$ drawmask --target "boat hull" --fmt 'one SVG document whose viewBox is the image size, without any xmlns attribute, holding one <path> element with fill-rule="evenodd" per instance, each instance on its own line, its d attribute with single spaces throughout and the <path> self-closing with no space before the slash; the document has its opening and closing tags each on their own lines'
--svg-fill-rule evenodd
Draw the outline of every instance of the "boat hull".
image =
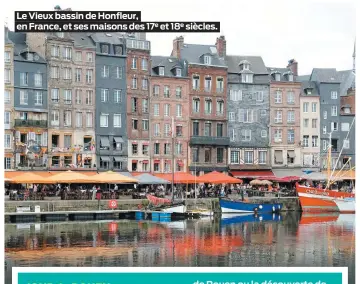
<svg viewBox="0 0 360 284">
<path fill-rule="evenodd" d="M 168 208 L 163 208 L 160 210 L 161 212 L 172 213 L 177 213 L 182 214 L 186 212 L 186 206 L 181 204 L 182 205 L 177 205 L 166 207 Z"/>
<path fill-rule="evenodd" d="M 304 212 L 312 213 L 331 212 L 339 212 L 339 210 L 336 204 L 333 200 L 310 197 L 304 196 L 299 195 L 299 198 L 303 213 Z"/>
<path fill-rule="evenodd" d="M 240 201 L 221 199 L 220 200 L 221 213 L 255 213 L 253 212 L 261 213 L 272 213 L 279 212 L 282 208 L 282 204 L 268 204 L 248 203 Z"/>
<path fill-rule="evenodd" d="M 355 199 L 335 199 L 334 201 L 336 204 L 339 210 L 339 212 L 344 214 L 346 213 L 351 214 L 355 213 L 356 203 L 355 204 Z"/>
<path fill-rule="evenodd" d="M 226 225 L 244 223 L 265 222 L 271 222 L 269 221 L 277 222 L 281 221 L 281 215 L 277 214 L 273 213 L 275 214 L 264 214 L 260 215 L 252 214 L 243 214 L 235 216 L 233 214 L 231 215 L 235 217 L 227 218 L 229 216 L 222 216 L 221 223 L 221 225 Z"/>
</svg>

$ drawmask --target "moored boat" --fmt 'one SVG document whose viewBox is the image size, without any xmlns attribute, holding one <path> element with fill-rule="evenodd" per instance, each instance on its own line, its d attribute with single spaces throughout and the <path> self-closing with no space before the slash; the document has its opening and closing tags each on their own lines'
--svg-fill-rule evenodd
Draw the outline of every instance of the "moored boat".
<svg viewBox="0 0 360 284">
<path fill-rule="evenodd" d="M 347 198 L 343 199 L 334 199 L 334 201 L 336 204 L 338 208 L 340 213 L 351 213 L 349 214 L 355 213 L 356 204 L 355 202 L 355 198 Z"/>
<path fill-rule="evenodd" d="M 163 198 L 156 197 L 148 194 L 147 196 L 146 196 L 152 206 L 151 205 L 151 209 L 154 211 L 159 211 L 163 212 L 170 213 L 184 214 L 186 211 L 186 206 L 184 201 L 176 202 L 172 202 L 171 200 Z"/>
<path fill-rule="evenodd" d="M 279 212 L 282 208 L 282 204 L 278 203 L 273 204 L 261 203 L 249 203 L 238 200 L 224 199 L 220 199 L 220 205 L 222 214 L 223 213 L 252 213 L 250 212 L 257 213 L 274 213 Z"/>
<path fill-rule="evenodd" d="M 237 215 L 231 214 L 232 217 L 228 218 L 230 216 L 222 216 L 221 221 L 221 225 L 226 225 L 242 223 L 266 222 L 277 222 L 281 221 L 281 215 L 277 214 L 273 213 L 275 214 L 260 214 L 262 215 L 254 214 L 245 214 Z"/>
</svg>

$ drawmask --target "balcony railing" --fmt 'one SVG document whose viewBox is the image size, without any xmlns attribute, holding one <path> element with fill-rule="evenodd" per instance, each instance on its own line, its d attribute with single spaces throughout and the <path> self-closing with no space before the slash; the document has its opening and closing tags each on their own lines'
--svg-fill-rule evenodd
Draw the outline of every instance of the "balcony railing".
<svg viewBox="0 0 360 284">
<path fill-rule="evenodd" d="M 230 142 L 230 138 L 229 137 L 225 137 L 207 136 L 191 136 L 190 141 L 190 145 L 204 145 L 223 146 L 229 146 Z"/>
<path fill-rule="evenodd" d="M 47 128 L 48 124 L 48 121 L 46 120 L 29 120 L 15 119 L 15 127 L 34 127 Z"/>
</svg>

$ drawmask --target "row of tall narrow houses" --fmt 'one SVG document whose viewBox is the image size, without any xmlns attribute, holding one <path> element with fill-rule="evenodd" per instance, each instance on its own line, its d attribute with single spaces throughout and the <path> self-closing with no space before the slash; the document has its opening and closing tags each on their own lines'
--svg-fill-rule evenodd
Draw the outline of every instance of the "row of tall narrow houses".
<svg viewBox="0 0 360 284">
<path fill-rule="evenodd" d="M 229 172 L 237 177 L 250 178 L 269 176 L 301 175 L 304 169 L 323 170 L 329 167 L 353 168 L 355 160 L 355 62 L 353 70 L 338 71 L 334 69 L 314 68 L 310 75 L 298 75 L 298 62 L 293 59 L 284 67 L 267 67 L 260 56 L 228 55 L 226 51 L 227 42 L 224 36 L 219 36 L 214 45 L 187 44 L 182 36 L 174 38 L 171 56 L 151 56 L 151 45 L 144 34 L 112 33 L 14 33 L 5 28 L 5 169 L 49 169 L 110 170 L 140 172 L 158 172 L 189 171 L 199 175 L 210 171 Z M 332 154 L 329 162 L 329 148 Z"/>
</svg>

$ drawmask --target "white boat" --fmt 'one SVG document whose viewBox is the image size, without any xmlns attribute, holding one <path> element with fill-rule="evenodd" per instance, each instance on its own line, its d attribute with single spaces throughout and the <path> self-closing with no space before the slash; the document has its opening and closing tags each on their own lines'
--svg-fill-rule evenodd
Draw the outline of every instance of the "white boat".
<svg viewBox="0 0 360 284">
<path fill-rule="evenodd" d="M 334 199 L 334 201 L 336 204 L 338 208 L 340 213 L 355 213 L 356 210 L 355 209 L 356 207 L 355 198 L 346 198 L 344 199 Z"/>
<path fill-rule="evenodd" d="M 169 213 L 180 213 L 182 214 L 186 212 L 186 206 L 182 204 L 177 205 L 171 204 L 173 205 L 169 205 L 169 207 L 162 208 L 158 211 Z"/>
</svg>

